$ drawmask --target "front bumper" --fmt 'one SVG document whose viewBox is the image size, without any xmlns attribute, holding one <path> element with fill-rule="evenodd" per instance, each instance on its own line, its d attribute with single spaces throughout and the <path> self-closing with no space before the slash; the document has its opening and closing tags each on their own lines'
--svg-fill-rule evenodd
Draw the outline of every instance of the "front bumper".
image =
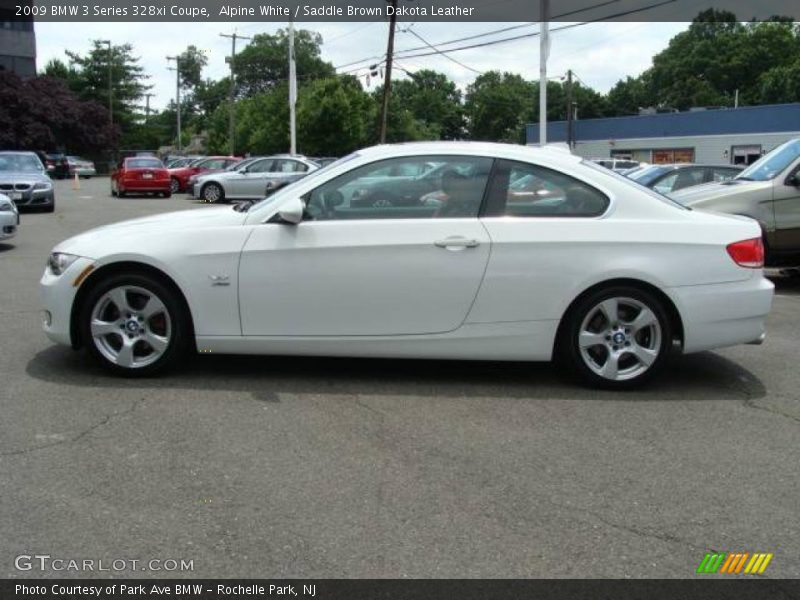
<svg viewBox="0 0 800 600">
<path fill-rule="evenodd" d="M 0 240 L 4 240 L 9 239 L 15 236 L 20 222 L 19 214 L 11 211 L 0 212 Z"/>
<path fill-rule="evenodd" d="M 40 300 L 43 311 L 43 329 L 48 338 L 57 343 L 65 345 L 72 345 L 71 332 L 71 316 L 73 303 L 79 288 L 74 286 L 75 279 L 86 269 L 94 263 L 92 259 L 80 257 L 60 276 L 55 276 L 46 268 L 40 282 Z"/>
<path fill-rule="evenodd" d="M 760 273 L 754 273 L 751 278 L 738 282 L 669 288 L 668 292 L 675 302 L 683 320 L 684 330 L 684 353 L 691 353 L 742 344 L 762 343 L 766 335 L 765 323 L 772 306 L 775 286 Z"/>
<path fill-rule="evenodd" d="M 34 190 L 31 188 L 23 191 L 16 190 L 12 192 L 7 191 L 3 191 L 15 204 L 18 208 L 29 207 L 43 207 L 52 206 L 55 201 L 55 194 L 53 189 L 47 190 Z"/>
</svg>

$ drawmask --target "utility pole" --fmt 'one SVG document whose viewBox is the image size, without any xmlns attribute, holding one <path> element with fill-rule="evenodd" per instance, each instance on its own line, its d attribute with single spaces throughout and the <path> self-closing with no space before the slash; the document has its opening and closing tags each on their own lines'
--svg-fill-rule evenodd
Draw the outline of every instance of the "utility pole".
<svg viewBox="0 0 800 600">
<path fill-rule="evenodd" d="M 182 152 L 181 112 L 180 79 L 180 56 L 166 56 L 167 60 L 170 61 L 174 60 L 177 66 L 173 69 L 169 66 L 169 70 L 174 70 L 176 73 L 176 104 L 177 126 L 177 152 Z"/>
<path fill-rule="evenodd" d="M 108 46 L 108 86 L 109 108 L 109 122 L 110 128 L 113 128 L 113 123 L 114 121 L 113 114 L 113 58 L 112 45 L 110 40 L 99 40 L 99 42 Z"/>
<path fill-rule="evenodd" d="M 145 115 L 145 122 L 146 124 L 149 120 L 150 110 L 150 98 L 154 96 L 154 94 L 152 93 L 146 93 L 145 96 L 146 100 Z"/>
<path fill-rule="evenodd" d="M 540 87 L 539 91 L 540 101 L 539 113 L 540 145 L 543 146 L 547 143 L 547 63 L 549 52 L 549 45 L 548 8 L 549 0 L 540 0 Z"/>
<path fill-rule="evenodd" d="M 289 49 L 289 96 L 290 118 L 290 154 L 294 155 L 297 154 L 296 132 L 296 112 L 297 90 L 297 81 L 294 37 L 294 26 L 293 21 L 289 21 L 289 33 L 288 37 Z"/>
<path fill-rule="evenodd" d="M 572 149 L 574 136 L 573 131 L 573 89 L 572 70 L 567 70 L 567 100 L 566 104 L 567 118 L 567 131 L 566 140 L 569 148 Z"/>
<path fill-rule="evenodd" d="M 246 40 L 250 40 L 250 37 L 238 35 L 236 30 L 231 34 L 219 34 L 221 37 L 230 38 L 232 42 L 231 54 L 225 61 L 229 63 L 230 69 L 229 106 L 229 148 L 230 156 L 235 156 L 235 94 L 236 90 L 235 77 L 235 67 L 234 65 L 236 53 L 236 43 L 238 39 Z"/>
<path fill-rule="evenodd" d="M 397 4 L 397 0 L 387 0 L 392 9 L 392 13 L 390 16 L 390 23 L 387 48 L 382 107 L 381 115 L 380 136 L 380 143 L 384 144 L 386 140 L 388 115 L 391 87 L 391 81 L 396 23 Z"/>
</svg>

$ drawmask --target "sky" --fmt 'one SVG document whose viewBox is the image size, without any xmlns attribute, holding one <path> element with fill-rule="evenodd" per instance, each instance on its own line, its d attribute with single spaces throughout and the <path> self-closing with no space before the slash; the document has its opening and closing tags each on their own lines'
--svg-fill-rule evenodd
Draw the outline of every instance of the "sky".
<svg viewBox="0 0 800 600">
<path fill-rule="evenodd" d="M 152 86 L 151 108 L 162 109 L 175 96 L 175 73 L 169 69 L 165 56 L 179 54 L 191 43 L 206 51 L 209 61 L 203 77 L 216 79 L 228 74 L 225 58 L 231 50 L 230 40 L 219 35 L 235 31 L 244 36 L 274 32 L 287 24 L 277 23 L 70 23 L 37 22 L 35 26 L 37 38 L 38 66 L 42 70 L 50 59 L 58 58 L 66 62 L 65 49 L 83 54 L 89 51 L 92 39 L 111 39 L 114 44 L 132 43 Z M 547 76 L 562 77 L 571 68 L 579 81 L 601 92 L 606 92 L 619 80 L 629 76 L 635 77 L 651 65 L 653 56 L 666 47 L 671 37 L 687 28 L 688 23 L 668 23 L 607 22 L 589 24 L 552 33 Z M 528 79 L 539 79 L 539 38 L 531 37 L 512 42 L 457 52 L 450 54 L 458 63 L 440 55 L 396 60 L 401 68 L 412 72 L 424 68 L 445 72 L 463 90 L 481 71 L 498 70 L 516 73 Z M 322 57 L 337 66 L 372 57 L 379 57 L 386 52 L 387 23 L 316 22 L 295 24 L 297 28 L 317 31 L 323 36 Z M 435 45 L 451 40 L 515 25 L 511 23 L 483 23 L 399 22 L 396 40 L 396 51 L 425 45 L 414 34 Z M 530 24 L 520 29 L 475 40 L 466 44 L 538 31 L 538 24 Z M 354 65 L 338 69 L 342 73 L 360 66 Z M 552 23 L 554 30 L 566 23 Z M 239 50 L 248 42 L 239 41 Z M 400 70 L 398 77 L 406 77 Z M 366 74 L 365 69 L 355 74 Z"/>
</svg>

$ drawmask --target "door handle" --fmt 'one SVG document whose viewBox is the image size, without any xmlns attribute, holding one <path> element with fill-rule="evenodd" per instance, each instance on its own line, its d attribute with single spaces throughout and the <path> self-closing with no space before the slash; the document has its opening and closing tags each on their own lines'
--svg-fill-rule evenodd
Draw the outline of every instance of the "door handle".
<svg viewBox="0 0 800 600">
<path fill-rule="evenodd" d="M 460 237 L 454 237 L 436 241 L 435 240 L 434 245 L 439 248 L 474 248 L 480 245 L 479 241 L 475 239 L 468 239 Z"/>
</svg>

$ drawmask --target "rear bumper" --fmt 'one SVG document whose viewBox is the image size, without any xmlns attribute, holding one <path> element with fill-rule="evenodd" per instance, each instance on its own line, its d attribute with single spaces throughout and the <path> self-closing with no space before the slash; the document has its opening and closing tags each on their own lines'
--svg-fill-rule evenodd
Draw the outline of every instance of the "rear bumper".
<svg viewBox="0 0 800 600">
<path fill-rule="evenodd" d="M 668 292 L 674 301 L 681 315 L 684 327 L 684 352 L 689 353 L 742 344 L 759 344 L 764 341 L 766 334 L 765 323 L 772 306 L 774 291 L 774 285 L 760 274 L 755 274 L 750 279 L 739 282 L 670 288 Z"/>
<path fill-rule="evenodd" d="M 123 181 L 122 186 L 123 190 L 127 192 L 170 192 L 170 180 L 154 180 L 152 181 Z"/>
</svg>

